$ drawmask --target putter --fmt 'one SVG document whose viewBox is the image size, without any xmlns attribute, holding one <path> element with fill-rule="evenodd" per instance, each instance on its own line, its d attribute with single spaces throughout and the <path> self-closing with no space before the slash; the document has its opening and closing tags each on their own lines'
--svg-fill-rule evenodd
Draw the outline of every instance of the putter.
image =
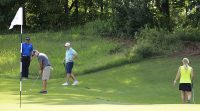
<svg viewBox="0 0 200 111">
<path fill-rule="evenodd" d="M 30 89 L 30 92 L 34 86 L 40 75 L 38 74 L 37 78 L 35 79 Z"/>
</svg>

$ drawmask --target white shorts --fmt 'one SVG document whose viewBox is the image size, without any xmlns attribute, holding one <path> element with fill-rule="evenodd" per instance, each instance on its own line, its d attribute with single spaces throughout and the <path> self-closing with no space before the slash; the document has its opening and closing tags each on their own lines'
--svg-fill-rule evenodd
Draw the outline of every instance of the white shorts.
<svg viewBox="0 0 200 111">
<path fill-rule="evenodd" d="M 43 70 L 42 76 L 42 80 L 49 80 L 51 71 L 51 66 L 46 66 Z"/>
</svg>

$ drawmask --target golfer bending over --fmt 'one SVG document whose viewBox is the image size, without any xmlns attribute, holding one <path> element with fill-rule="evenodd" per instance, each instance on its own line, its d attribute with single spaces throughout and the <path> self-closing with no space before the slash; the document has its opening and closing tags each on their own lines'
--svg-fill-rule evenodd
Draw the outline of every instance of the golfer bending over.
<svg viewBox="0 0 200 111">
<path fill-rule="evenodd" d="M 47 80 L 49 80 L 50 74 L 52 68 L 49 60 L 46 54 L 38 52 L 39 51 L 35 50 L 33 51 L 33 55 L 37 57 L 38 59 L 38 60 L 40 67 L 40 73 L 42 77 L 43 85 L 43 89 L 44 90 L 40 91 L 40 93 L 45 94 L 47 94 Z"/>
<path fill-rule="evenodd" d="M 176 77 L 174 81 L 174 87 L 175 85 L 177 80 L 180 79 L 179 84 L 180 82 L 179 87 L 180 92 L 181 90 L 181 98 L 184 104 L 185 103 L 189 103 L 191 102 L 191 98 L 192 94 L 191 95 L 192 87 L 192 82 L 194 77 L 193 70 L 191 66 L 189 66 L 189 59 L 185 58 L 184 57 L 182 61 L 183 65 L 179 67 Z"/>
<path fill-rule="evenodd" d="M 66 82 L 61 85 L 65 85 L 65 86 L 69 85 L 69 81 L 70 77 L 72 78 L 74 82 L 73 83 L 72 85 L 77 85 L 78 83 L 78 82 L 73 73 L 72 74 L 73 63 L 74 65 L 74 60 L 77 56 L 77 52 L 69 45 L 71 44 L 67 42 L 66 44 L 65 42 L 66 51 L 65 60 L 64 58 L 66 72 L 67 76 L 66 79 L 68 80 Z"/>
</svg>

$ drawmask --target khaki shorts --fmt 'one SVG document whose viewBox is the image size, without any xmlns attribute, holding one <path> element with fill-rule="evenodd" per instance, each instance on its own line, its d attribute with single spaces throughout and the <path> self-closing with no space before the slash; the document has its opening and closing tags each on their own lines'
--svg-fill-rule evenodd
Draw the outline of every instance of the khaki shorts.
<svg viewBox="0 0 200 111">
<path fill-rule="evenodd" d="M 42 80 L 49 80 L 51 71 L 51 66 L 46 66 L 43 70 L 42 76 Z"/>
</svg>

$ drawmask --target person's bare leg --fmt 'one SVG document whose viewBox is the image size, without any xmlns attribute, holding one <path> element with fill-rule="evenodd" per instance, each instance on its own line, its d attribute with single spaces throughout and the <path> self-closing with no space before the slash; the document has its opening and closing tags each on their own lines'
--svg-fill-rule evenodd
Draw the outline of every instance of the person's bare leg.
<svg viewBox="0 0 200 111">
<path fill-rule="evenodd" d="M 77 85 L 78 84 L 78 80 L 75 78 L 74 74 L 71 73 L 71 76 L 74 81 L 72 85 Z"/>
<path fill-rule="evenodd" d="M 43 80 L 43 91 L 48 91 L 46 90 L 47 88 L 47 80 Z"/>
<path fill-rule="evenodd" d="M 190 91 L 186 91 L 186 98 L 187 96 L 186 100 L 187 98 L 187 103 L 190 103 L 191 101 L 192 93 Z"/>
<path fill-rule="evenodd" d="M 75 74 L 71 73 L 71 76 L 74 81 L 78 81 L 77 80 L 74 75 Z"/>
<path fill-rule="evenodd" d="M 181 91 L 181 95 L 182 103 L 185 103 L 186 102 L 185 93 L 184 91 Z"/>
<path fill-rule="evenodd" d="M 67 78 L 66 79 L 68 84 L 70 82 L 70 78 L 71 74 L 67 73 Z"/>
</svg>

